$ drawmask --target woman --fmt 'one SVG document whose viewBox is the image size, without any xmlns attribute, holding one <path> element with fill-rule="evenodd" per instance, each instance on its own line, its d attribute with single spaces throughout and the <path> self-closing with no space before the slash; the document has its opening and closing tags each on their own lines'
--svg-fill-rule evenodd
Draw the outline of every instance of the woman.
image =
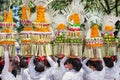
<svg viewBox="0 0 120 80">
<path fill-rule="evenodd" d="M 36 57 L 33 56 L 30 61 L 29 67 L 30 77 L 34 80 L 50 80 L 49 76 L 51 76 L 51 73 L 53 69 L 54 71 L 54 66 L 57 64 L 48 56 L 47 55 L 47 59 L 50 64 L 51 67 L 48 69 L 46 67 L 44 63 L 45 62 L 37 62 L 34 66 L 34 58 Z"/>
<path fill-rule="evenodd" d="M 64 74 L 66 75 L 64 75 L 62 80 L 83 80 L 81 75 L 80 72 L 79 72 L 82 66 L 82 65 L 78 59 L 76 58 L 69 58 L 67 61 L 67 63 L 69 71 Z"/>
<path fill-rule="evenodd" d="M 89 58 L 85 59 L 82 63 L 84 72 L 83 78 L 85 79 L 83 80 L 103 80 L 104 78 L 104 77 L 105 72 L 104 65 L 103 61 L 96 59 L 87 59 Z"/>
<path fill-rule="evenodd" d="M 119 58 L 117 62 L 115 62 L 116 58 L 117 57 L 113 56 L 111 57 L 110 55 L 109 57 L 105 57 L 103 58 L 105 63 L 105 67 L 106 65 L 105 69 L 105 73 L 104 80 L 117 80 L 119 75 L 119 69 L 118 71 L 120 64 L 120 60 Z"/>
<path fill-rule="evenodd" d="M 3 60 L 1 56 L 0 59 L 0 80 L 3 80 L 1 79 L 1 75 L 4 65 L 4 58 Z"/>
<path fill-rule="evenodd" d="M 20 63 L 21 73 L 22 80 L 30 80 L 29 69 L 28 71 L 28 66 L 29 62 L 28 64 L 28 59 L 24 57 L 20 59 Z"/>
<path fill-rule="evenodd" d="M 67 57 L 58 57 L 58 59 L 56 63 L 57 65 L 55 69 L 53 70 L 52 77 L 53 79 L 51 80 L 61 80 L 63 77 L 66 71 L 65 65 L 64 64 L 67 59 Z"/>
<path fill-rule="evenodd" d="M 4 67 L 2 71 L 2 80 L 16 80 L 15 76 L 11 73 L 14 68 L 13 65 L 15 65 L 11 62 L 13 61 L 9 61 L 9 54 L 7 50 L 8 46 L 6 45 L 4 45 L 4 59 L 5 63 Z"/>
</svg>

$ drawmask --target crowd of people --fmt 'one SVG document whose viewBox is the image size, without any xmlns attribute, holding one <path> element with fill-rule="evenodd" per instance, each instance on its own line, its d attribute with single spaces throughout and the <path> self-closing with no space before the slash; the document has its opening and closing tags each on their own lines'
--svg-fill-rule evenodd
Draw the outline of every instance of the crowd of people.
<svg viewBox="0 0 120 80">
<path fill-rule="evenodd" d="M 107 56 L 99 59 L 91 58 L 83 58 L 85 59 L 78 57 L 73 57 L 75 58 L 64 56 L 65 55 L 60 55 L 56 57 L 57 56 L 45 56 L 39 57 L 33 56 L 30 58 L 24 56 L 10 57 L 7 48 L 9 46 L 5 45 L 4 46 L 4 58 L 1 57 L 0 60 L 0 68 L 1 80 L 17 80 L 16 75 L 17 77 L 17 71 L 20 70 L 20 74 L 22 78 L 22 80 L 120 80 L 120 74 L 119 76 L 120 70 L 119 72 L 120 66 L 120 59 L 116 56 Z"/>
</svg>

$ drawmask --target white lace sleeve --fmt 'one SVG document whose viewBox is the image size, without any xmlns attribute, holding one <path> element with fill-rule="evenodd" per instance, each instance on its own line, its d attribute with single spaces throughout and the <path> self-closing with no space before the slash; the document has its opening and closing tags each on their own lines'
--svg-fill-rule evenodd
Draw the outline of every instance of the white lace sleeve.
<svg viewBox="0 0 120 80">
<path fill-rule="evenodd" d="M 56 63 L 50 58 L 52 57 L 47 56 L 47 59 L 51 67 L 54 67 Z"/>
<path fill-rule="evenodd" d="M 86 59 L 82 62 L 82 66 L 85 72 L 89 73 L 93 71 L 93 70 L 89 68 L 86 64 L 89 59 L 88 57 L 87 59 Z"/>
<path fill-rule="evenodd" d="M 58 58 L 54 56 L 53 57 L 55 62 L 57 62 Z"/>
<path fill-rule="evenodd" d="M 29 69 L 30 77 L 34 80 L 40 80 L 38 79 L 42 80 L 40 79 L 43 78 L 45 76 L 47 76 L 43 74 L 45 74 L 45 71 L 40 73 L 40 72 L 35 71 L 34 67 L 35 68 L 33 61 L 34 60 L 34 56 L 33 56 L 30 61 L 29 65 Z M 50 72 L 49 73 L 50 75 Z"/>
<path fill-rule="evenodd" d="M 7 73 L 9 68 L 9 58 L 8 51 L 5 51 L 4 53 L 4 57 L 5 63 L 2 73 Z"/>
<path fill-rule="evenodd" d="M 120 57 L 117 62 L 118 63 L 116 63 L 114 68 L 118 69 L 120 65 Z"/>
<path fill-rule="evenodd" d="M 66 69 L 64 64 L 65 62 L 68 58 L 66 56 L 61 60 L 60 65 L 60 66 L 63 70 L 67 70 Z"/>
<path fill-rule="evenodd" d="M 25 79 L 23 80 L 31 80 L 30 77 L 30 76 L 27 70 L 24 71 L 25 77 Z"/>
<path fill-rule="evenodd" d="M 29 68 L 29 73 L 31 78 L 36 78 L 36 72 L 34 68 L 34 62 L 33 64 L 34 57 L 35 56 L 33 56 L 30 61 L 28 68 Z"/>
<path fill-rule="evenodd" d="M 69 74 L 65 73 L 62 79 L 63 80 L 73 80 L 71 79 Z"/>
</svg>

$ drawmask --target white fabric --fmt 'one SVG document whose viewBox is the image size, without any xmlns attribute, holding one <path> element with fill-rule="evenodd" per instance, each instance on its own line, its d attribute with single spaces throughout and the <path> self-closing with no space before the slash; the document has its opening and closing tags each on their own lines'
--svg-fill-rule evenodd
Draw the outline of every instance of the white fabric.
<svg viewBox="0 0 120 80">
<path fill-rule="evenodd" d="M 49 78 L 52 74 L 51 73 L 55 65 L 55 62 L 49 57 L 47 57 L 47 59 L 51 66 L 51 68 L 47 69 L 44 71 L 40 73 L 35 71 L 33 62 L 34 58 L 33 56 L 30 61 L 29 68 L 30 75 L 33 80 L 51 80 Z"/>
<path fill-rule="evenodd" d="M 2 77 L 2 80 L 16 80 L 16 79 L 12 73 L 7 70 L 9 70 L 9 66 L 10 62 L 9 64 L 9 58 L 8 51 L 5 51 L 4 54 L 5 63 L 4 67 L 2 71 L 2 75 L 1 73 Z"/>
<path fill-rule="evenodd" d="M 82 75 L 78 72 L 74 70 L 70 70 L 70 71 L 65 73 L 65 75 L 64 75 L 62 80 L 83 80 Z"/>
<path fill-rule="evenodd" d="M 102 69 L 104 70 L 100 71 L 94 71 L 86 65 L 86 62 L 90 59 L 86 58 L 88 59 L 85 59 L 82 63 L 83 68 L 85 72 L 84 72 L 83 76 L 84 80 L 103 80 L 104 78 L 105 72 L 105 68 Z M 102 59 L 103 67 L 104 65 L 104 63 Z"/>
<path fill-rule="evenodd" d="M 116 64 L 113 65 L 115 66 L 111 68 L 105 67 L 105 78 L 104 76 L 105 79 L 103 80 L 111 80 L 118 79 L 119 73 L 120 60 L 119 58 Z"/>
<path fill-rule="evenodd" d="M 118 72 L 118 76 L 117 80 L 120 80 L 120 65 L 118 69 L 117 70 Z"/>
<path fill-rule="evenodd" d="M 28 68 L 21 68 L 21 74 L 22 80 L 31 80 L 30 77 L 30 76 Z"/>
<path fill-rule="evenodd" d="M 60 67 L 56 66 L 56 67 L 53 71 L 52 77 L 53 75 L 53 80 L 61 80 L 63 77 L 66 71 L 67 71 L 64 65 L 64 64 L 67 59 L 67 57 L 65 57 L 61 60 L 60 65 Z"/>
</svg>

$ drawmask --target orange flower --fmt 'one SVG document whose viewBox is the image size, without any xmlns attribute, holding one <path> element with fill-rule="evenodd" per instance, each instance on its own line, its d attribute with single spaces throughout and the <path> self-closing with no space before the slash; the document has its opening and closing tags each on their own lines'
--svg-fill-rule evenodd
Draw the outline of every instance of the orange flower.
<svg viewBox="0 0 120 80">
<path fill-rule="evenodd" d="M 71 22 L 73 19 L 74 23 L 75 24 L 80 24 L 80 18 L 78 13 L 75 13 L 71 15 L 69 19 Z"/>
<path fill-rule="evenodd" d="M 113 26 L 105 26 L 105 30 L 108 31 L 112 31 L 114 29 Z"/>
<path fill-rule="evenodd" d="M 6 40 L 3 40 L 5 41 L 0 41 L 1 46 L 2 45 L 9 44 L 10 45 L 14 45 L 15 43 L 15 41 L 10 40 L 12 41 L 8 40 L 10 41 Z"/>
<path fill-rule="evenodd" d="M 42 29 L 40 28 L 34 28 L 34 31 L 42 32 Z"/>
<path fill-rule="evenodd" d="M 30 43 L 33 41 L 31 40 L 21 40 L 21 41 L 23 44 Z"/>
<path fill-rule="evenodd" d="M 49 30 L 50 32 L 49 27 L 44 27 L 46 28 L 35 28 L 34 31 L 41 32 L 49 32 Z"/>
<path fill-rule="evenodd" d="M 7 22 L 7 11 L 5 11 L 4 14 L 4 22 Z"/>
<path fill-rule="evenodd" d="M 99 43 L 95 43 L 97 44 L 87 44 L 88 47 L 93 47 L 91 48 L 97 47 L 101 47 L 103 45 Z"/>
<path fill-rule="evenodd" d="M 99 37 L 99 34 L 98 25 L 93 25 L 91 29 L 91 38 L 98 37 Z"/>
<path fill-rule="evenodd" d="M 23 31 L 32 31 L 32 27 L 24 27 Z"/>
<path fill-rule="evenodd" d="M 7 18 L 7 22 L 13 22 L 13 15 L 12 10 L 9 10 Z"/>
<path fill-rule="evenodd" d="M 46 22 L 45 17 L 45 8 L 42 6 L 37 6 L 36 11 L 37 15 L 36 22 L 46 23 L 44 22 Z"/>
<path fill-rule="evenodd" d="M 13 14 L 12 10 L 9 10 L 9 12 L 5 11 L 4 14 L 4 22 L 13 22 Z"/>
<path fill-rule="evenodd" d="M 29 15 L 30 13 L 30 8 L 28 7 L 23 6 L 22 9 L 22 20 L 24 20 L 28 19 L 27 15 L 27 11 Z"/>
<path fill-rule="evenodd" d="M 14 31 L 10 29 L 4 29 L 0 32 L 7 33 L 12 33 Z"/>
<path fill-rule="evenodd" d="M 67 27 L 63 24 L 59 24 L 56 29 L 58 30 L 62 30 L 66 28 Z"/>
</svg>

